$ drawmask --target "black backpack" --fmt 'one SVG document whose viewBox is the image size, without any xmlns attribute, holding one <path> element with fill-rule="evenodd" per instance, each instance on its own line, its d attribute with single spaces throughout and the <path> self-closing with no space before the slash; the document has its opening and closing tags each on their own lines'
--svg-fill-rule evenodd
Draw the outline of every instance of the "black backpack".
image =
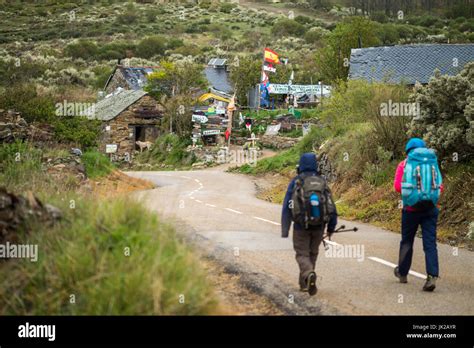
<svg viewBox="0 0 474 348">
<path fill-rule="evenodd" d="M 330 215 L 335 211 L 335 207 L 326 180 L 322 177 L 318 175 L 299 174 L 296 178 L 291 198 L 290 207 L 292 214 L 293 221 L 308 229 L 311 227 L 324 227 L 324 225 L 328 223 Z M 314 214 L 313 208 L 316 206 L 318 209 L 317 214 Z M 312 200 L 318 202 L 317 206 L 312 204 Z"/>
</svg>

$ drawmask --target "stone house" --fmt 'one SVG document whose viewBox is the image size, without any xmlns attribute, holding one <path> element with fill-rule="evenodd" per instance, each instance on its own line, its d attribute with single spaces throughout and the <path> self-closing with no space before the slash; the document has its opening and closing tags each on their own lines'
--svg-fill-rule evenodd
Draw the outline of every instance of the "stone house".
<svg viewBox="0 0 474 348">
<path fill-rule="evenodd" d="M 99 151 L 116 154 L 120 159 L 128 153 L 130 157 L 137 148 L 136 141 L 147 141 L 154 142 L 160 134 L 160 128 L 163 115 L 163 110 L 156 100 L 150 96 L 144 90 L 124 90 L 120 89 L 93 105 L 93 110 L 88 117 L 94 119 L 102 120 L 102 131 L 99 143 Z"/>
</svg>

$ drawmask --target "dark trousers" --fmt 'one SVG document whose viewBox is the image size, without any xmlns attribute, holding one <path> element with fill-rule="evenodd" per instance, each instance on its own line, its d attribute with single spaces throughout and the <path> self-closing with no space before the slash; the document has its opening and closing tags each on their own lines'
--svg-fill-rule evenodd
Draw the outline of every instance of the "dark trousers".
<svg viewBox="0 0 474 348">
<path fill-rule="evenodd" d="M 402 215 L 401 231 L 402 237 L 400 244 L 399 261 L 399 273 L 403 276 L 407 275 L 411 267 L 413 251 L 413 244 L 418 227 L 421 224 L 423 248 L 425 255 L 426 271 L 428 275 L 437 276 L 439 275 L 438 257 L 436 241 L 436 234 L 437 222 L 439 210 L 436 207 L 424 212 L 415 212 L 403 210 Z"/>
<path fill-rule="evenodd" d="M 296 260 L 299 266 L 300 271 L 299 282 L 300 287 L 305 288 L 306 286 L 306 280 L 309 274 L 314 271 L 320 245 L 322 240 L 324 228 L 306 230 L 302 229 L 294 228 L 293 233 L 293 244 L 296 255 Z"/>
</svg>

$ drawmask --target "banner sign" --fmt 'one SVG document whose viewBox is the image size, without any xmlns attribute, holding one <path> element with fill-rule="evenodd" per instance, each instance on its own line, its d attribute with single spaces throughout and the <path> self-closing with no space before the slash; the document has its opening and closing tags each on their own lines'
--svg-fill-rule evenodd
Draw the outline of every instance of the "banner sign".
<svg viewBox="0 0 474 348">
<path fill-rule="evenodd" d="M 117 148 L 118 148 L 117 144 L 106 144 L 106 153 L 115 153 L 117 152 Z"/>
<path fill-rule="evenodd" d="M 311 128 L 311 124 L 309 123 L 305 124 L 302 124 L 302 128 L 303 136 L 307 135 L 310 132 Z"/>
<path fill-rule="evenodd" d="M 304 95 L 302 94 L 321 96 L 321 89 L 319 85 L 298 85 L 278 84 L 274 84 L 270 83 L 268 86 L 268 92 L 271 94 L 285 94 Z M 323 96 L 327 96 L 331 94 L 330 86 L 324 85 L 323 88 Z"/>
<path fill-rule="evenodd" d="M 208 122 L 208 118 L 206 116 L 202 115 L 193 114 L 192 117 L 192 122 L 202 123 L 206 123 Z"/>
<path fill-rule="evenodd" d="M 281 127 L 281 125 L 280 123 L 276 125 L 268 125 L 266 130 L 265 135 L 277 135 Z"/>
<path fill-rule="evenodd" d="M 220 134 L 220 130 L 218 129 L 213 129 L 211 130 L 203 130 L 202 133 L 203 136 L 214 135 L 218 135 Z"/>
<path fill-rule="evenodd" d="M 264 71 L 267 71 L 275 73 L 276 72 L 276 68 L 272 66 L 266 65 L 264 65 L 263 68 Z"/>
</svg>

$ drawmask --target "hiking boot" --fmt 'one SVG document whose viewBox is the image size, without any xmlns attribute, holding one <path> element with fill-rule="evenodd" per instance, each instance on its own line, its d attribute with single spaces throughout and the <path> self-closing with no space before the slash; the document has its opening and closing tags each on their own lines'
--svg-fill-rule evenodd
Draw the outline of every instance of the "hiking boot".
<svg viewBox="0 0 474 348">
<path fill-rule="evenodd" d="M 314 296 L 317 292 L 316 281 L 316 274 L 315 272 L 311 272 L 308 276 L 307 280 L 308 288 L 308 292 L 310 296 Z"/>
<path fill-rule="evenodd" d="M 398 279 L 399 277 L 400 283 L 407 283 L 407 276 L 402 276 L 399 272 L 399 267 L 397 267 L 399 266 L 395 267 L 394 272 L 394 274 Z"/>
<path fill-rule="evenodd" d="M 425 291 L 432 292 L 436 287 L 436 283 L 437 277 L 429 275 L 428 274 L 427 279 L 423 287 L 423 291 Z"/>
</svg>

